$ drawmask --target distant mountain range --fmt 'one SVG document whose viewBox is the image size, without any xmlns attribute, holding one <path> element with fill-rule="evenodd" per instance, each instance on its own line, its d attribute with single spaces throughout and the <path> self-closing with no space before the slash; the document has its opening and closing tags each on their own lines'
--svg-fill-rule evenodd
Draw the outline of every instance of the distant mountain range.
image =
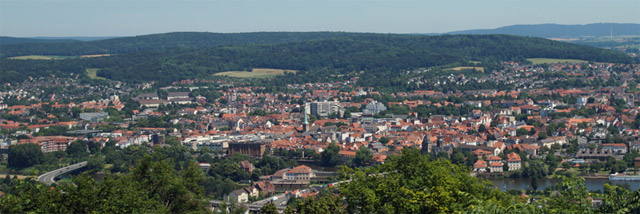
<svg viewBox="0 0 640 214">
<path fill-rule="evenodd" d="M 421 33 L 421 35 L 465 34 L 501 34 L 538 37 L 547 38 L 566 38 L 589 37 L 596 37 L 629 35 L 640 36 L 640 24 L 630 23 L 593 23 L 595 24 L 575 25 L 549 24 L 517 25 L 513 25 L 492 29 L 477 29 L 456 31 L 445 33 Z M 9 45 L 31 43 L 53 43 L 76 42 L 97 41 L 108 40 L 103 43 L 120 42 L 119 40 L 111 40 L 114 39 L 123 38 L 123 41 L 140 36 L 130 37 L 104 36 L 100 37 L 16 37 L 0 36 L 0 45 Z M 177 35 L 182 39 L 180 34 L 184 32 L 179 33 L 165 34 L 151 34 L 164 37 L 159 39 L 168 40 L 173 39 L 170 35 Z M 319 38 L 325 38 L 336 35 L 326 32 L 314 35 Z M 272 34 L 291 34 L 284 32 L 272 32 Z M 203 32 L 199 35 L 213 35 L 216 33 L 205 33 Z M 278 42 L 285 42 L 289 39 L 285 37 Z M 261 39 L 254 39 L 258 41 Z"/>
<path fill-rule="evenodd" d="M 444 34 L 502 34 L 548 38 L 565 38 L 588 37 L 595 37 L 629 35 L 640 35 L 640 24 L 603 23 L 593 23 L 595 24 L 577 25 L 545 24 L 525 25 L 514 25 L 491 29 L 480 29 L 457 31 L 446 33 Z"/>
</svg>

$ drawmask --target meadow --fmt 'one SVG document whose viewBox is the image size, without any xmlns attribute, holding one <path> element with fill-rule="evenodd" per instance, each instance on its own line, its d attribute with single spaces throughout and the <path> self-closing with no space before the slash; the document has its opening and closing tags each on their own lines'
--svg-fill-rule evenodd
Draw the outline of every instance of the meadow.
<svg viewBox="0 0 640 214">
<path fill-rule="evenodd" d="M 241 78 L 271 78 L 280 75 L 284 75 L 285 72 L 295 73 L 298 71 L 294 70 L 274 69 L 260 68 L 256 68 L 251 71 L 252 72 L 246 71 L 230 71 L 218 73 L 214 74 L 214 76 L 225 76 Z"/>
<path fill-rule="evenodd" d="M 530 59 L 526 59 L 536 65 L 538 64 L 542 64 L 563 63 L 586 63 L 588 62 L 584 60 L 568 59 L 563 59 L 545 58 L 528 58 Z"/>
</svg>

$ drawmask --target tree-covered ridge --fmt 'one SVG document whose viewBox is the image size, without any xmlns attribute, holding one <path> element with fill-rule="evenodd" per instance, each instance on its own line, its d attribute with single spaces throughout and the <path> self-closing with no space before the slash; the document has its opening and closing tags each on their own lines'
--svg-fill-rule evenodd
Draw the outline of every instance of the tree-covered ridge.
<svg viewBox="0 0 640 214">
<path fill-rule="evenodd" d="M 472 60 L 493 63 L 506 60 L 523 61 L 527 58 L 562 58 L 604 62 L 633 63 L 633 59 L 622 53 L 586 46 L 548 40 L 539 38 L 502 35 L 461 35 L 427 36 L 387 34 L 357 34 L 351 35 L 336 33 L 311 33 L 305 37 L 299 37 L 264 33 L 273 36 L 260 40 L 281 41 L 297 38 L 316 38 L 331 35 L 346 35 L 341 37 L 273 44 L 249 44 L 253 37 L 259 38 L 260 33 L 253 33 L 252 37 L 242 36 L 228 41 L 241 41 L 242 45 L 208 48 L 206 44 L 198 48 L 182 47 L 148 51 L 144 51 L 147 43 L 126 43 L 128 47 L 137 47 L 139 52 L 94 58 L 58 60 L 51 62 L 40 60 L 20 60 L 0 59 L 0 74 L 3 82 L 18 82 L 29 76 L 46 76 L 54 73 L 58 74 L 71 73 L 86 76 L 83 68 L 99 68 L 98 76 L 116 80 L 135 83 L 151 81 L 158 81 L 161 85 L 184 79 L 203 78 L 212 78 L 211 75 L 219 72 L 257 68 L 293 69 L 300 71 L 295 75 L 291 74 L 279 79 L 297 83 L 323 81 L 338 77 L 347 78 L 358 76 L 367 83 L 380 78 L 383 82 L 375 81 L 376 85 L 391 86 L 399 84 L 398 73 L 410 69 L 438 66 L 456 63 L 462 64 Z M 220 34 L 230 38 L 236 34 Z M 193 39 L 194 45 L 203 40 Z M 305 32 L 290 35 L 305 35 Z"/>
<path fill-rule="evenodd" d="M 353 35 L 356 33 L 328 32 L 264 32 L 242 33 L 219 33 L 197 32 L 174 32 L 170 33 L 166 33 L 109 39 L 94 41 L 69 41 L 53 43 L 51 42 L 44 42 L 23 44 L 19 44 L 12 39 L 7 39 L 7 43 L 2 43 L 0 57 L 3 58 L 14 56 L 31 55 L 56 55 L 71 56 L 93 54 L 109 54 L 128 53 L 152 50 L 175 48 L 206 48 L 222 46 L 257 44 L 266 44 L 332 38 L 342 36 Z"/>
<path fill-rule="evenodd" d="M 566 58 L 584 59 L 585 60 L 629 63 L 633 61 L 624 54 L 612 51 L 537 38 L 499 35 L 420 36 L 375 34 L 301 42 L 265 45 L 236 46 L 197 50 L 179 50 L 148 52 L 117 56 L 113 58 L 95 59 L 109 61 L 116 59 L 120 62 L 111 67 L 102 70 L 97 74 L 107 78 L 126 81 L 142 79 L 155 80 L 163 82 L 174 81 L 180 78 L 197 77 L 202 78 L 214 73 L 232 70 L 249 70 L 253 68 L 274 68 L 299 70 L 298 78 L 305 78 L 298 82 L 318 81 L 329 77 L 365 71 L 363 76 L 394 77 L 402 70 L 466 62 L 470 60 L 486 61 L 519 60 L 535 57 Z"/>
</svg>

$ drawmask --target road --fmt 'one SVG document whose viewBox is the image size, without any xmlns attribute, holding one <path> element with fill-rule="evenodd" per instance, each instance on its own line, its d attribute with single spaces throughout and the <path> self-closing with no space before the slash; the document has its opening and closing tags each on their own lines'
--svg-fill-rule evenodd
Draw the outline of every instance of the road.
<svg viewBox="0 0 640 214">
<path fill-rule="evenodd" d="M 81 168 L 86 166 L 87 165 L 87 161 L 83 161 L 85 162 L 82 162 L 71 165 L 51 171 L 38 176 L 37 180 L 40 182 L 50 185 L 54 183 L 55 183 L 55 179 L 56 177 L 61 175 Z"/>
<path fill-rule="evenodd" d="M 252 203 L 252 204 L 264 206 L 265 205 L 272 202 L 271 199 L 275 197 L 277 197 L 277 199 L 273 201 L 274 205 L 279 206 L 285 206 L 286 208 L 286 203 L 288 199 L 288 197 L 284 194 L 280 194 L 272 196 L 271 196 L 262 200 L 256 201 Z"/>
</svg>

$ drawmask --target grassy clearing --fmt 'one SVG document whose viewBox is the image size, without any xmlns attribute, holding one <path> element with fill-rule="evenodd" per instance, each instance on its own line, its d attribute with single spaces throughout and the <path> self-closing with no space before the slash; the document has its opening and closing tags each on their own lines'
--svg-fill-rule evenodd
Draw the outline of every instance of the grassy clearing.
<svg viewBox="0 0 640 214">
<path fill-rule="evenodd" d="M 42 55 L 29 55 L 25 56 L 21 56 L 11 57 L 7 59 L 27 60 L 56 60 L 67 59 L 78 58 L 75 56 L 58 56 L 50 55 L 52 56 Z"/>
<path fill-rule="evenodd" d="M 88 76 L 92 79 L 106 79 L 102 77 L 98 77 L 97 75 L 97 71 L 100 69 L 92 68 L 87 68 L 86 71 Z"/>
<path fill-rule="evenodd" d="M 461 66 L 452 68 L 444 69 L 445 71 L 448 70 L 453 70 L 457 71 L 462 70 L 471 70 L 475 69 L 479 71 L 484 71 L 484 68 L 482 67 L 463 66 Z"/>
<path fill-rule="evenodd" d="M 526 59 L 534 64 L 542 64 L 547 63 L 545 64 L 562 63 L 586 63 L 588 62 L 584 60 L 570 59 L 563 59 L 545 58 L 528 58 L 530 59 Z"/>
<path fill-rule="evenodd" d="M 111 54 L 96 54 L 92 55 L 84 55 L 78 56 L 81 58 L 93 58 L 98 57 L 111 56 Z"/>
<path fill-rule="evenodd" d="M 27 178 L 30 177 L 35 178 L 35 176 L 29 176 L 21 175 L 17 175 L 17 178 L 22 180 Z M 6 176 L 6 174 L 0 174 L 0 179 L 4 179 Z M 13 180 L 14 175 L 12 174 L 10 174 L 10 176 Z"/>
<path fill-rule="evenodd" d="M 218 73 L 214 74 L 214 76 L 225 76 L 241 78 L 271 78 L 280 75 L 284 75 L 285 72 L 295 73 L 298 71 L 294 70 L 272 69 L 258 68 L 254 68 L 251 72 L 247 71 L 230 71 Z"/>
</svg>

